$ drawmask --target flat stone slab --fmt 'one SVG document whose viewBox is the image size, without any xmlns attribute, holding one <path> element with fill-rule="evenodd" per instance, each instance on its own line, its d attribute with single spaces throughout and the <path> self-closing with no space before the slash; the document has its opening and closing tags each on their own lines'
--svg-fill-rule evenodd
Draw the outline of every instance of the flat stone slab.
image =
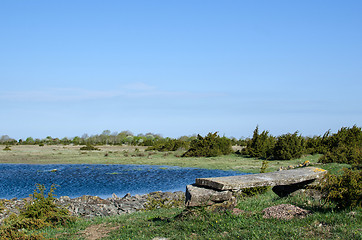
<svg viewBox="0 0 362 240">
<path fill-rule="evenodd" d="M 318 179 L 323 177 L 327 172 L 326 170 L 318 168 L 312 167 L 301 168 L 288 170 L 265 173 L 245 175 L 233 176 L 226 177 L 204 178 L 197 178 L 195 184 L 198 186 L 209 188 L 222 191 L 229 190 L 240 190 L 244 188 L 258 187 L 263 186 L 270 186 L 287 185 L 305 182 L 306 181 Z"/>
</svg>

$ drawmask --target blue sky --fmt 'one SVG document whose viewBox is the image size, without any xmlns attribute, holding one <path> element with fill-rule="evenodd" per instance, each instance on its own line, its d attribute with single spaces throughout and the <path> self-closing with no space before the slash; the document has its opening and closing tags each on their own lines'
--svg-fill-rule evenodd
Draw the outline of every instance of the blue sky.
<svg viewBox="0 0 362 240">
<path fill-rule="evenodd" d="M 0 135 L 8 135 L 16 139 L 29 137 L 73 137 L 85 133 L 98 134 L 107 129 L 114 131 L 130 130 L 135 134 L 151 132 L 173 137 L 218 131 L 222 135 L 239 138 L 251 136 L 257 124 L 261 130 L 269 130 L 271 134 L 278 135 L 298 130 L 304 136 L 322 134 L 329 129 L 334 132 L 343 126 L 362 126 L 362 13 L 362 1 L 280 1 L 241 1 L 237 0 L 219 1 L 210 0 L 190 1 L 148 0 L 140 1 L 96 0 L 28 1 L 5 0 L 0 2 L 0 96 L 1 108 Z"/>
</svg>

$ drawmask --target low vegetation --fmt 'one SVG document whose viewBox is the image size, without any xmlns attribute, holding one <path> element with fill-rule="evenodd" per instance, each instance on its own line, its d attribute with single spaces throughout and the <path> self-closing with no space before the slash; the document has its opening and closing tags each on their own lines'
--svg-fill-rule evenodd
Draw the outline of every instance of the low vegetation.
<svg viewBox="0 0 362 240">
<path fill-rule="evenodd" d="M 62 208 L 53 203 L 54 199 L 53 195 L 55 188 L 53 185 L 46 196 L 45 193 L 45 187 L 39 184 L 31 197 L 32 200 L 29 201 L 22 210 L 18 216 L 14 214 L 7 218 L 5 220 L 3 224 L 0 228 L 0 240 L 11 239 L 45 239 L 42 233 L 33 232 L 34 230 L 63 225 L 63 226 L 75 221 L 75 218 L 71 217 L 67 209 Z"/>
<path fill-rule="evenodd" d="M 328 173 L 321 182 L 320 186 L 324 196 L 325 203 L 332 206 L 336 205 L 335 206 L 340 209 L 362 207 L 362 170 L 343 168 L 343 174 L 339 175 L 333 174 Z"/>
</svg>

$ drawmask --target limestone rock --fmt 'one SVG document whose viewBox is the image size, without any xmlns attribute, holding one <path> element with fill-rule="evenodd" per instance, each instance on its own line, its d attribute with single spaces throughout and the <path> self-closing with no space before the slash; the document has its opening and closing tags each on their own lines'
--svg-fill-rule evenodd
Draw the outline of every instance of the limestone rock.
<svg viewBox="0 0 362 240">
<path fill-rule="evenodd" d="M 221 191 L 210 189 L 199 187 L 195 185 L 188 185 L 186 188 L 186 199 L 185 204 L 187 207 L 202 206 L 208 206 L 213 205 L 217 203 L 229 202 L 230 205 L 236 205 L 236 200 L 235 198 L 230 191 Z"/>
<path fill-rule="evenodd" d="M 323 169 L 311 167 L 306 167 L 304 168 L 292 169 L 290 170 L 256 174 L 233 176 L 226 177 L 206 178 L 200 178 L 196 179 L 196 185 L 214 189 L 217 190 L 229 190 L 236 191 L 245 188 L 257 187 L 264 186 L 268 186 L 289 185 L 322 178 L 327 172 Z"/>
</svg>

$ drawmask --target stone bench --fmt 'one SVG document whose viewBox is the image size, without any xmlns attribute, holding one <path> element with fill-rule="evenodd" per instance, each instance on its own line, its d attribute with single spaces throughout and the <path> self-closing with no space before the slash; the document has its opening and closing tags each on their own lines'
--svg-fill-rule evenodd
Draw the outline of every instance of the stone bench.
<svg viewBox="0 0 362 240">
<path fill-rule="evenodd" d="M 301 168 L 281 171 L 234 176 L 210 178 L 197 178 L 195 184 L 186 186 L 186 206 L 190 207 L 195 206 L 204 206 L 227 202 L 236 204 L 236 200 L 234 196 L 234 193 L 242 192 L 242 189 L 255 187 L 272 186 L 275 193 L 281 197 L 283 197 L 299 189 L 301 189 L 321 178 L 328 172 L 320 168 L 310 167 Z"/>
</svg>

